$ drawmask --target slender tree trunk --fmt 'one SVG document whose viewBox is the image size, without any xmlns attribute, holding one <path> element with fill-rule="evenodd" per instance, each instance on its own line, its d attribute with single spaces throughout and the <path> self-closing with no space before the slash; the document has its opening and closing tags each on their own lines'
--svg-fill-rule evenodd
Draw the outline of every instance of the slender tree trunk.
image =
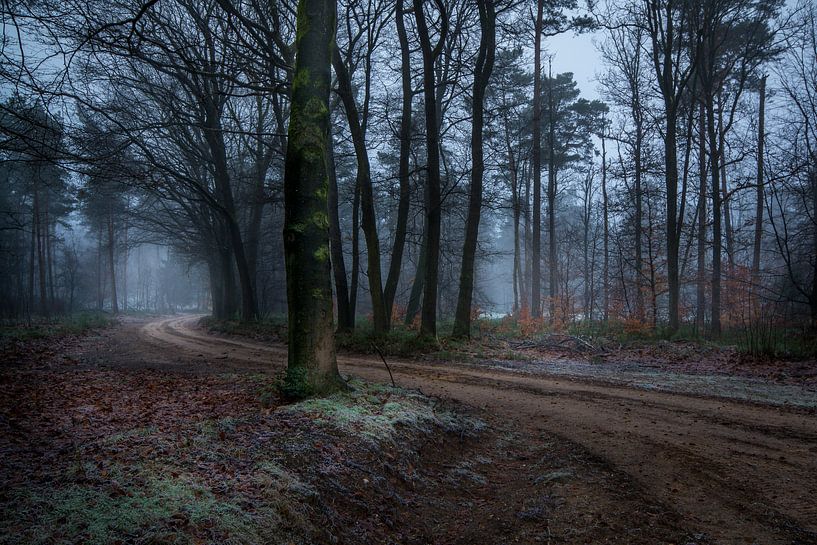
<svg viewBox="0 0 817 545">
<path fill-rule="evenodd" d="M 699 132 L 699 150 L 698 154 L 699 170 L 698 224 L 697 243 L 696 310 L 696 327 L 699 333 L 703 332 L 705 328 L 706 300 L 705 288 L 706 284 L 705 272 L 706 262 L 707 187 L 706 168 L 706 153 L 705 146 L 706 138 L 705 121 L 706 117 L 703 103 L 700 107 Z"/>
<path fill-rule="evenodd" d="M 604 135 L 601 136 L 602 156 L 602 176 L 603 220 L 603 246 L 604 250 L 603 263 L 603 284 L 604 288 L 603 303 L 603 319 L 606 324 L 609 319 L 609 297 L 610 293 L 609 270 L 609 204 L 607 184 L 606 144 Z"/>
<path fill-rule="evenodd" d="M 391 326 L 391 316 L 401 271 L 406 238 L 410 203 L 410 171 L 411 133 L 412 107 L 413 92 L 412 88 L 410 47 L 405 27 L 405 13 L 403 0 L 397 0 L 395 17 L 401 53 L 401 67 L 402 101 L 400 129 L 399 135 L 400 141 L 398 174 L 399 182 L 399 196 L 397 217 L 389 271 L 384 289 L 384 304 L 389 322 Z"/>
<path fill-rule="evenodd" d="M 712 97 L 708 97 L 706 101 L 708 137 L 710 154 L 711 193 L 713 204 L 713 267 L 711 285 L 711 332 L 714 337 L 719 337 L 721 332 L 720 302 L 721 298 L 721 256 L 722 252 L 721 213 L 721 199 L 719 170 L 720 160 L 718 134 L 716 123 L 716 116 Z"/>
<path fill-rule="evenodd" d="M 548 141 L 548 186 L 547 190 L 548 212 L 548 262 L 549 280 L 548 284 L 549 302 L 549 317 L 552 324 L 556 317 L 556 306 L 559 293 L 558 286 L 558 252 L 556 226 L 557 170 L 555 152 L 555 109 L 553 93 L 553 80 L 549 61 L 548 82 L 548 126 L 549 130 Z"/>
<path fill-rule="evenodd" d="M 217 108 L 213 105 L 208 105 L 205 136 L 212 154 L 214 170 L 214 180 L 222 205 L 238 273 L 242 301 L 241 312 L 241 321 L 253 321 L 257 316 L 257 306 L 252 277 L 246 256 L 245 247 L 240 227 L 237 220 L 235 203 L 231 186 L 223 132 L 219 119 Z"/>
<path fill-rule="evenodd" d="M 353 329 L 356 319 L 356 312 L 358 297 L 360 262 L 360 213 L 360 187 L 356 180 L 353 198 L 352 223 L 352 253 L 351 274 L 349 296 L 349 311 Z"/>
<path fill-rule="evenodd" d="M 718 124 L 717 128 L 718 136 L 718 155 L 720 159 L 718 172 L 720 177 L 721 204 L 723 223 L 725 230 L 728 270 L 730 277 L 734 272 L 734 238 L 732 221 L 728 195 L 728 190 L 726 170 L 725 135 L 726 130 L 723 124 L 723 113 L 724 107 L 720 91 L 718 94 Z"/>
<path fill-rule="evenodd" d="M 635 166 L 634 178 L 635 184 L 635 212 L 634 225 L 635 259 L 636 318 L 641 322 L 645 321 L 645 315 L 643 285 L 643 251 L 642 247 L 643 237 L 643 233 L 642 174 L 643 170 L 642 161 L 643 133 L 641 121 L 636 121 L 635 149 L 634 147 L 635 157 L 634 158 Z"/>
<path fill-rule="evenodd" d="M 260 94 L 256 99 L 256 106 L 258 113 L 254 137 L 255 141 L 255 163 L 253 171 L 253 183 L 250 206 L 250 214 L 246 232 L 246 259 L 253 291 L 257 296 L 258 256 L 260 248 L 261 229 L 265 202 L 264 185 L 267 169 L 271 156 L 265 148 L 264 139 L 265 112 L 263 106 L 262 98 Z"/>
<path fill-rule="evenodd" d="M 533 200 L 532 253 L 531 260 L 532 264 L 531 279 L 531 316 L 538 319 L 542 315 L 541 304 L 541 155 L 541 76 L 542 71 L 541 60 L 541 43 L 543 27 L 544 5 L 544 0 L 537 0 L 537 13 L 534 31 L 534 69 L 532 150 L 533 188 Z"/>
<path fill-rule="evenodd" d="M 43 240 L 43 224 L 39 189 L 35 181 L 34 198 L 35 233 L 36 243 L 37 263 L 39 294 L 39 309 L 42 316 L 49 316 L 49 309 L 47 297 L 46 275 L 45 252 Z M 35 176 L 40 176 L 38 172 Z"/>
<path fill-rule="evenodd" d="M 238 300 L 236 290 L 234 257 L 227 241 L 228 237 L 226 231 L 226 227 L 221 227 L 222 240 L 218 255 L 219 256 L 220 278 L 220 288 L 222 304 L 223 319 L 234 319 L 238 311 Z"/>
<path fill-rule="evenodd" d="M 817 171 L 815 171 L 814 157 L 812 157 L 812 163 L 810 169 L 811 192 L 812 208 L 812 245 L 813 249 L 812 266 L 812 281 L 810 303 L 812 329 L 817 329 Z"/>
<path fill-rule="evenodd" d="M 679 241 L 677 229 L 677 201 L 678 179 L 677 148 L 677 122 L 674 107 L 667 109 L 665 148 L 666 166 L 666 186 L 667 198 L 666 211 L 667 217 L 666 221 L 667 247 L 667 267 L 669 298 L 669 331 L 673 333 L 679 329 Z"/>
<path fill-rule="evenodd" d="M 354 329 L 354 321 L 349 299 L 349 295 L 339 218 L 339 203 L 333 140 L 331 134 L 327 143 L 327 158 L 329 178 L 328 209 L 331 259 L 335 285 L 335 293 L 338 311 L 338 331 L 350 331 Z"/>
<path fill-rule="evenodd" d="M 496 42 L 496 18 L 494 0 L 477 0 L 480 21 L 481 35 L 475 70 L 473 87 L 471 147 L 472 162 L 469 204 L 460 274 L 459 293 L 453 335 L 460 337 L 470 338 L 472 299 L 473 295 L 475 268 L 475 261 L 482 204 L 484 166 L 483 147 L 484 104 L 485 94 L 493 68 Z"/>
<path fill-rule="evenodd" d="M 113 211 L 109 208 L 107 217 L 108 249 L 109 270 L 111 285 L 111 297 L 112 311 L 115 315 L 119 313 L 116 285 L 115 262 L 115 240 L 113 220 Z"/>
<path fill-rule="evenodd" d="M 32 218 L 29 249 L 28 278 L 28 303 L 27 307 L 28 313 L 28 321 L 31 322 L 31 315 L 35 308 L 34 302 L 35 292 L 34 282 L 35 268 L 36 231 L 37 215 L 36 198 L 35 200 L 35 204 L 32 208 Z"/>
<path fill-rule="evenodd" d="M 416 316 L 420 309 L 425 277 L 424 273 L 426 266 L 426 258 L 427 254 L 426 247 L 426 242 L 427 238 L 425 225 L 424 224 L 421 246 L 414 278 L 411 289 L 405 317 L 405 325 L 410 326 L 414 321 Z"/>
<path fill-rule="evenodd" d="M 219 257 L 215 252 L 211 252 L 207 259 L 208 267 L 209 279 L 212 307 L 212 315 L 217 320 L 226 320 L 228 317 L 224 310 L 222 282 L 220 271 L 220 262 Z M 141 286 L 137 292 L 142 292 Z M 138 295 L 138 300 L 143 297 Z M 140 303 L 137 300 L 137 305 Z"/>
<path fill-rule="evenodd" d="M 102 310 L 104 305 L 103 273 L 102 272 L 102 261 L 103 253 L 102 232 L 100 227 L 97 234 L 97 275 L 96 273 L 97 281 L 97 310 Z"/>
<path fill-rule="evenodd" d="M 53 239 L 53 226 L 51 221 L 49 212 L 50 208 L 50 193 L 47 191 L 45 195 L 45 209 L 44 213 L 45 233 L 45 252 L 47 265 L 48 285 L 48 305 L 50 310 L 55 310 L 55 293 L 54 270 Z"/>
<path fill-rule="evenodd" d="M 583 204 L 583 241 L 582 239 L 583 252 L 583 320 L 592 320 L 591 281 L 592 280 L 590 263 L 591 261 L 589 248 L 590 244 L 590 214 L 589 210 L 590 202 L 590 188 L 586 186 L 586 191 Z"/>
<path fill-rule="evenodd" d="M 369 159 L 363 126 L 353 94 L 350 74 L 336 47 L 333 56 L 333 63 L 338 83 L 338 92 L 343 103 L 354 146 L 357 163 L 357 182 L 361 195 L 362 223 L 367 249 L 368 279 L 373 311 L 374 331 L 380 334 L 388 329 L 388 320 L 384 304 L 381 274 L 380 252 Z"/>
<path fill-rule="evenodd" d="M 513 269 L 513 290 L 514 296 L 513 311 L 513 315 L 517 316 L 521 307 L 520 294 L 521 260 L 520 231 L 519 233 L 521 211 L 521 207 L 518 183 L 518 178 L 514 153 L 509 139 L 506 132 L 508 167 L 510 176 L 511 194 L 513 213 L 513 228 L 514 246 Z"/>
<path fill-rule="evenodd" d="M 289 397 L 300 397 L 337 390 L 342 383 L 337 369 L 333 330 L 333 315 L 329 241 L 327 149 L 330 136 L 329 96 L 331 83 L 331 58 L 334 45 L 336 6 L 334 0 L 298 0 L 295 72 L 292 87 L 292 102 L 284 181 L 285 205 L 284 236 L 288 305 L 288 363 L 284 391 Z"/>
<path fill-rule="evenodd" d="M 755 286 L 759 285 L 759 279 L 762 238 L 763 230 L 763 216 L 765 196 L 764 193 L 764 165 L 765 131 L 765 113 L 766 85 L 767 77 L 765 74 L 761 80 L 759 93 L 760 99 L 758 119 L 757 162 L 756 187 L 756 203 L 752 269 L 752 279 Z"/>
<path fill-rule="evenodd" d="M 679 301 L 680 295 L 679 266 L 678 194 L 677 123 L 679 97 L 684 89 L 679 87 L 677 80 L 679 68 L 676 64 L 676 42 L 683 31 L 682 27 L 676 30 L 676 7 L 673 2 L 659 2 L 647 1 L 646 8 L 648 29 L 652 43 L 652 58 L 656 73 L 657 81 L 664 103 L 665 131 L 664 148 L 666 203 L 666 229 L 668 300 L 668 328 L 670 333 L 675 333 L 679 326 Z"/>
<path fill-rule="evenodd" d="M 128 272 L 129 250 L 128 230 L 127 215 L 123 219 L 123 242 L 122 246 L 123 256 L 122 283 L 122 312 L 127 314 L 128 308 Z"/>
<path fill-rule="evenodd" d="M 524 221 L 523 239 L 524 255 L 524 269 L 521 282 L 522 288 L 522 308 L 530 310 L 532 307 L 532 265 L 533 261 L 531 255 L 532 255 L 531 224 L 531 178 L 529 172 L 525 177 L 525 189 L 523 213 Z"/>
<path fill-rule="evenodd" d="M 425 196 L 427 221 L 426 228 L 426 259 L 423 306 L 421 316 L 421 335 L 436 337 L 437 302 L 441 220 L 440 197 L 440 134 L 436 88 L 435 64 L 445 40 L 447 30 L 445 13 L 441 13 L 442 18 L 438 45 L 432 48 L 422 0 L 413 0 L 414 10 L 423 61 L 423 88 L 424 92 L 427 157 L 427 175 Z M 445 8 L 441 1 L 437 1 L 438 8 L 443 12 Z"/>
</svg>

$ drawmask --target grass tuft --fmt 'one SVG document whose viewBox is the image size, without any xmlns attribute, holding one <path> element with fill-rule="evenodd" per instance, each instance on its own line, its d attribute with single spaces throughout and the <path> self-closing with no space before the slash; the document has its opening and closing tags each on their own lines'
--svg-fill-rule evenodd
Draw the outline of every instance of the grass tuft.
<svg viewBox="0 0 817 545">
<path fill-rule="evenodd" d="M 429 433 L 435 426 L 448 432 L 471 436 L 484 429 L 485 423 L 478 419 L 457 414 L 432 402 L 429 398 L 413 391 L 352 380 L 350 392 L 337 393 L 327 397 L 310 399 L 278 409 L 292 413 L 302 413 L 322 425 L 361 435 L 375 443 L 391 443 L 401 428 L 421 433 Z"/>
</svg>

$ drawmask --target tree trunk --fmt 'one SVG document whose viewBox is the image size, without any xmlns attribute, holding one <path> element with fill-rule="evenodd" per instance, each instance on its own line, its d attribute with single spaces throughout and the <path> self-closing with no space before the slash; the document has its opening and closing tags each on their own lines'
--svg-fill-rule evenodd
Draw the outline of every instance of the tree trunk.
<svg viewBox="0 0 817 545">
<path fill-rule="evenodd" d="M 55 298 L 54 263 L 52 224 L 49 213 L 50 205 L 50 193 L 46 190 L 45 199 L 45 209 L 44 213 L 45 233 L 45 253 L 47 265 L 48 285 L 48 305 L 50 310 L 55 310 Z"/>
<path fill-rule="evenodd" d="M 214 181 L 219 195 L 224 217 L 226 222 L 238 273 L 242 304 L 241 309 L 241 321 L 253 321 L 257 316 L 257 306 L 252 277 L 246 256 L 245 247 L 241 230 L 236 217 L 236 211 L 228 167 L 223 133 L 217 109 L 212 103 L 207 106 L 205 137 L 212 155 L 214 170 Z"/>
<path fill-rule="evenodd" d="M 496 40 L 495 9 L 493 0 L 477 0 L 480 23 L 481 35 L 474 76 L 472 107 L 471 153 L 472 157 L 471 182 L 469 204 L 460 274 L 459 293 L 453 333 L 455 337 L 470 338 L 471 314 L 475 269 L 475 260 L 482 203 L 484 166 L 483 147 L 484 102 L 486 89 L 493 69 Z"/>
<path fill-rule="evenodd" d="M 208 257 L 207 263 L 212 305 L 212 316 L 217 320 L 226 320 L 227 316 L 224 310 L 223 294 L 220 270 L 220 261 L 218 256 L 214 251 Z M 142 291 L 140 286 L 139 291 Z"/>
<path fill-rule="evenodd" d="M 219 249 L 220 285 L 223 314 L 223 319 L 234 319 L 238 311 L 238 300 L 236 290 L 234 257 L 227 241 L 228 237 L 225 232 L 226 228 L 222 227 L 222 244 Z"/>
<path fill-rule="evenodd" d="M 765 196 L 764 191 L 764 158 L 765 136 L 765 110 L 766 88 L 767 75 L 764 75 L 761 80 L 759 94 L 760 98 L 758 120 L 757 161 L 756 186 L 756 203 L 752 269 L 752 280 L 755 286 L 759 286 L 759 278 L 761 251 L 762 236 L 763 232 L 763 216 Z"/>
<path fill-rule="evenodd" d="M 721 256 L 722 252 L 721 213 L 721 199 L 719 170 L 720 160 L 718 134 L 716 123 L 713 98 L 708 97 L 706 101 L 708 137 L 710 154 L 710 164 L 711 192 L 713 204 L 713 253 L 712 262 L 713 267 L 711 283 L 711 332 L 714 337 L 720 336 L 721 330 L 720 302 L 721 298 Z"/>
<path fill-rule="evenodd" d="M 705 122 L 705 111 L 702 103 L 700 108 L 699 131 L 699 187 L 698 210 L 697 254 L 696 297 L 696 327 L 699 334 L 703 332 L 705 327 L 706 300 L 705 287 L 706 248 L 707 198 L 706 160 L 705 143 L 706 139 Z"/>
<path fill-rule="evenodd" d="M 537 0 L 537 13 L 534 32 L 534 67 L 532 155 L 533 183 L 533 211 L 531 271 L 531 314 L 535 319 L 542 316 L 541 305 L 541 71 L 541 41 L 543 28 L 544 0 Z"/>
<path fill-rule="evenodd" d="M 351 275 L 349 295 L 349 306 L 350 318 L 352 322 L 352 328 L 354 328 L 356 317 L 356 307 L 358 298 L 358 294 L 360 262 L 360 244 L 359 240 L 360 224 L 360 218 L 359 214 L 360 208 L 360 187 L 356 180 L 353 199 L 352 220 L 352 252 Z"/>
<path fill-rule="evenodd" d="M 513 212 L 513 228 L 514 246 L 513 269 L 513 290 L 514 296 L 513 311 L 513 315 L 517 317 L 523 303 L 520 300 L 521 255 L 520 236 L 519 232 L 521 213 L 521 206 L 518 183 L 518 178 L 514 152 L 506 131 L 507 154 L 509 174 L 510 174 L 511 195 Z"/>
<path fill-rule="evenodd" d="M 549 318 L 552 324 L 556 318 L 556 308 L 558 293 L 558 251 L 556 229 L 556 219 L 557 171 L 555 152 L 555 107 L 553 97 L 553 80 L 549 62 L 548 83 L 548 152 L 549 156 L 548 167 L 548 186 L 547 190 L 548 212 L 548 266 L 549 278 L 548 283 L 549 305 Z"/>
<path fill-rule="evenodd" d="M 440 197 L 440 132 L 436 94 L 435 64 L 445 40 L 447 30 L 444 4 L 438 0 L 437 5 L 441 12 L 441 24 L 438 44 L 432 49 L 422 0 L 413 0 L 414 10 L 423 61 L 423 88 L 424 92 L 427 157 L 427 173 L 425 197 L 426 213 L 426 260 L 423 304 L 421 316 L 421 335 L 436 337 L 437 301 L 441 220 Z"/>
<path fill-rule="evenodd" d="M 35 308 L 34 304 L 35 290 L 34 284 L 35 264 L 36 234 L 37 214 L 37 210 L 36 206 L 32 206 L 32 218 L 29 249 L 28 286 L 28 302 L 27 309 L 29 325 L 31 321 L 31 315 Z"/>
<path fill-rule="evenodd" d="M 637 120 L 636 127 L 634 156 L 635 170 L 634 174 L 635 186 L 635 214 L 634 223 L 635 269 L 636 309 L 636 316 L 639 322 L 644 322 L 645 318 L 644 297 L 642 285 L 643 273 L 643 251 L 642 247 L 643 235 L 642 174 L 643 169 L 642 164 L 642 156 L 643 132 L 641 122 Z"/>
<path fill-rule="evenodd" d="M 592 278 L 590 262 L 591 260 L 589 247 L 590 229 L 590 187 L 586 186 L 583 204 L 583 231 L 582 235 L 583 273 L 583 320 L 592 320 L 591 281 Z"/>
<path fill-rule="evenodd" d="M 115 241 L 113 219 L 113 212 L 110 208 L 108 211 L 107 225 L 108 241 L 108 251 L 109 271 L 111 283 L 111 297 L 112 311 L 115 315 L 119 313 L 118 301 L 116 287 L 115 262 Z"/>
<path fill-rule="evenodd" d="M 39 308 L 41 316 L 48 316 L 49 312 L 47 296 L 45 254 L 43 239 L 42 213 L 41 208 L 39 189 L 35 181 L 34 196 L 34 209 L 37 264 L 39 295 Z M 40 176 L 37 172 L 36 176 Z"/>
<path fill-rule="evenodd" d="M 349 295 L 339 219 L 339 204 L 335 162 L 334 155 L 334 144 L 330 133 L 327 145 L 327 161 L 329 173 L 328 214 L 330 222 L 329 226 L 331 259 L 335 285 L 335 293 L 338 312 L 338 331 L 350 331 L 354 329 L 354 319 L 350 306 Z"/>
<path fill-rule="evenodd" d="M 607 177 L 606 144 L 604 135 L 601 136 L 602 156 L 602 187 L 603 209 L 603 245 L 604 249 L 603 264 L 603 283 L 604 287 L 603 304 L 603 319 L 606 324 L 609 319 L 609 294 L 610 290 L 609 277 L 609 205 L 607 185 Z"/>
<path fill-rule="evenodd" d="M 291 112 L 284 181 L 285 204 L 284 239 L 288 304 L 288 364 L 284 387 L 285 395 L 295 398 L 337 390 L 342 384 L 337 368 L 334 343 L 329 240 L 327 149 L 330 133 L 329 97 L 331 82 L 331 59 L 335 31 L 336 7 L 334 0 L 298 0 L 295 74 L 293 78 Z"/>
<path fill-rule="evenodd" d="M 677 228 L 677 191 L 678 187 L 677 142 L 677 122 L 674 107 L 667 108 L 665 147 L 666 179 L 666 185 L 667 201 L 666 205 L 667 267 L 669 298 L 669 331 L 674 334 L 679 328 L 679 242 Z"/>
<path fill-rule="evenodd" d="M 398 210 L 390 266 L 384 289 L 384 303 L 390 327 L 392 310 L 400 276 L 405 245 L 410 204 L 410 171 L 411 133 L 412 105 L 413 93 L 412 89 L 410 48 L 405 27 L 403 0 L 397 0 L 395 17 L 401 53 L 402 106 L 399 137 L 400 142 L 398 176 L 399 180 L 399 193 Z"/>
<path fill-rule="evenodd" d="M 530 173 L 526 173 L 524 177 L 525 181 L 524 205 L 522 211 L 524 222 L 523 230 L 524 266 L 520 281 L 522 297 L 521 306 L 525 309 L 530 310 L 532 306 L 531 295 L 532 291 L 532 268 L 531 213 L 530 206 L 531 194 L 531 180 Z"/>
<path fill-rule="evenodd" d="M 338 93 L 343 103 L 354 146 L 357 164 L 357 183 L 361 193 L 362 223 L 367 249 L 368 280 L 373 312 L 374 331 L 379 334 L 388 330 L 388 321 L 383 299 L 379 242 L 375 212 L 369 157 L 361 118 L 353 95 L 351 77 L 340 55 L 339 50 L 334 48 L 333 63 L 338 83 Z"/>
<path fill-rule="evenodd" d="M 685 83 L 679 85 L 678 78 L 680 69 L 676 64 L 676 43 L 685 29 L 681 25 L 676 31 L 676 6 L 671 2 L 662 3 L 649 1 L 645 3 L 648 29 L 652 43 L 652 58 L 656 73 L 657 81 L 664 105 L 665 129 L 664 148 L 666 203 L 666 231 L 668 298 L 668 328 L 670 334 L 675 333 L 679 326 L 679 260 L 678 203 L 677 117 L 678 113 L 678 103 L 685 90 Z"/>
<path fill-rule="evenodd" d="M 265 114 L 263 108 L 262 98 L 259 94 L 256 100 L 256 106 L 258 110 L 258 117 L 256 121 L 256 130 L 254 135 L 256 147 L 254 152 L 255 158 L 254 178 L 250 206 L 250 214 L 246 232 L 246 259 L 253 291 L 257 296 L 258 256 L 259 252 L 263 214 L 265 202 L 264 185 L 267 169 L 272 156 L 265 150 L 264 135 Z"/>
<path fill-rule="evenodd" d="M 817 171 L 816 173 L 812 155 L 812 163 L 810 169 L 811 192 L 812 208 L 812 245 L 813 250 L 812 255 L 812 281 L 810 303 L 812 329 L 817 329 Z"/>
<path fill-rule="evenodd" d="M 718 99 L 718 155 L 720 159 L 719 167 L 721 196 L 721 206 L 723 218 L 723 224 L 725 228 L 728 270 L 730 277 L 734 272 L 734 238 L 733 227 L 729 202 L 726 169 L 725 138 L 725 129 L 723 125 L 723 106 L 721 94 L 719 92 Z"/>
<path fill-rule="evenodd" d="M 405 319 L 405 325 L 410 326 L 414 321 L 416 316 L 419 311 L 423 292 L 425 278 L 424 273 L 426 266 L 426 242 L 427 238 L 425 225 L 424 224 L 421 246 L 414 278 L 407 307 Z"/>
<path fill-rule="evenodd" d="M 102 259 L 103 253 L 102 232 L 100 227 L 97 234 L 97 301 L 97 310 L 102 310 L 104 305 L 103 273 L 102 272 Z"/>
<path fill-rule="evenodd" d="M 123 219 L 123 245 L 122 243 L 123 257 L 122 284 L 122 309 L 123 313 L 127 313 L 128 309 L 128 270 L 129 252 L 128 230 L 127 215 Z"/>
</svg>

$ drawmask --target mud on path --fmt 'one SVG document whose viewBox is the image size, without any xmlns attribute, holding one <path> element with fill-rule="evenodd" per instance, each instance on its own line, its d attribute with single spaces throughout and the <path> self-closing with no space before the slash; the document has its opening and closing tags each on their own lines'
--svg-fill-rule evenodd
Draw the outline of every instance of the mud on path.
<svg viewBox="0 0 817 545">
<path fill-rule="evenodd" d="M 556 375 L 519 373 L 512 370 L 456 364 L 440 364 L 394 360 L 389 363 L 399 386 L 421 389 L 426 394 L 457 400 L 514 424 L 529 451 L 541 452 L 555 441 L 580 465 L 594 468 L 583 478 L 573 479 L 568 487 L 575 513 L 584 512 L 614 529 L 619 514 L 624 525 L 633 515 L 625 510 L 644 510 L 680 531 L 687 543 L 719 543 L 796 544 L 817 543 L 817 417 L 811 409 L 753 404 L 729 399 L 641 389 Z M 160 319 L 146 324 L 126 324 L 123 340 L 130 355 L 116 365 L 169 367 L 196 373 L 223 369 L 279 372 L 286 362 L 286 347 L 212 336 L 197 327 L 198 316 L 186 316 Z M 499 483 L 498 494 L 527 491 L 529 475 L 513 474 L 523 469 L 526 456 L 517 448 L 517 463 L 499 464 L 486 477 Z M 380 382 L 390 380 L 382 362 L 372 357 L 339 356 L 340 371 Z M 622 529 L 611 542 L 631 542 Z M 653 543 L 667 542 L 668 537 L 659 538 L 659 523 Z M 623 492 L 612 494 L 610 488 L 621 488 Z"/>
</svg>

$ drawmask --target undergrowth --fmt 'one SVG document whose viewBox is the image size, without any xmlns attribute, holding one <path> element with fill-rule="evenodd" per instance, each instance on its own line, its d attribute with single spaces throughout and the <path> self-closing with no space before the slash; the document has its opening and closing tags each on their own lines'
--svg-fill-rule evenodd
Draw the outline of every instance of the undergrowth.
<svg viewBox="0 0 817 545">
<path fill-rule="evenodd" d="M 212 317 L 206 317 L 201 320 L 202 325 L 212 331 L 225 334 L 243 336 L 254 338 L 260 340 L 268 340 L 282 342 L 286 342 L 287 338 L 287 325 L 285 316 L 273 315 L 269 315 L 250 322 L 244 322 L 237 320 L 217 320 Z"/>
<path fill-rule="evenodd" d="M 585 320 L 566 323 L 555 326 L 540 318 L 506 316 L 502 318 L 478 318 L 473 321 L 472 336 L 476 344 L 451 337 L 453 322 L 440 320 L 437 339 L 419 335 L 416 329 L 396 323 L 388 333 L 375 333 L 370 320 L 360 319 L 353 331 L 339 331 L 336 335 L 336 345 L 339 350 L 355 353 L 402 357 L 413 357 L 423 355 L 442 360 L 469 361 L 475 356 L 480 358 L 481 342 L 524 340 L 539 341 L 553 335 L 568 335 L 581 338 L 601 350 L 645 347 L 668 342 L 683 342 L 709 349 L 734 348 L 739 354 L 756 359 L 804 360 L 817 357 L 817 335 L 803 328 L 790 328 L 759 321 L 743 326 L 726 327 L 718 338 L 697 329 L 694 324 L 683 324 L 674 333 L 661 324 L 654 328 L 651 324 L 635 320 Z M 251 323 L 205 319 L 205 325 L 214 331 L 282 342 L 286 342 L 286 323 L 283 317 L 270 317 Z M 504 352 L 499 359 L 525 358 L 522 354 Z"/>
<path fill-rule="evenodd" d="M 104 312 L 92 311 L 85 311 L 46 319 L 41 318 L 28 323 L 21 323 L 0 325 L 0 346 L 10 343 L 27 341 L 37 339 L 52 338 L 67 335 L 76 335 L 85 333 L 91 330 L 107 327 L 113 323 L 113 318 Z"/>
</svg>

